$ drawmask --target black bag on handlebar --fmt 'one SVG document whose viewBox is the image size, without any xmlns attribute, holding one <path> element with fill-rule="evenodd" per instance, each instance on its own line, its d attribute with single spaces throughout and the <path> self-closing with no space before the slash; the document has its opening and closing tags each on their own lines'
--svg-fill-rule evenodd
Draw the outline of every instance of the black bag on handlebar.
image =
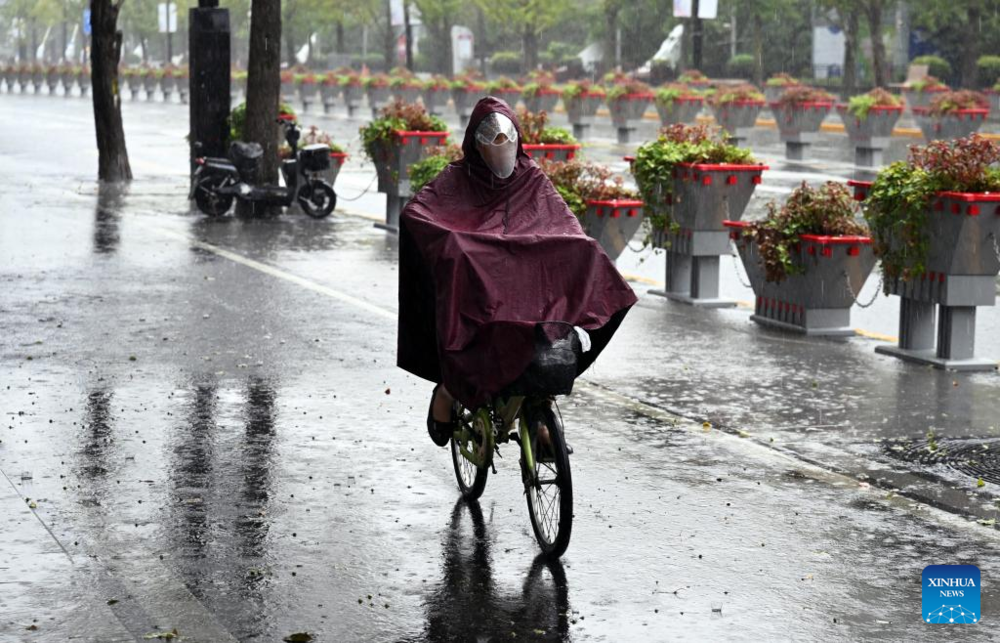
<svg viewBox="0 0 1000 643">
<path fill-rule="evenodd" d="M 571 394 L 574 381 L 579 373 L 579 361 L 582 354 L 582 346 L 578 335 L 571 324 L 552 322 L 536 324 L 535 331 L 535 351 L 533 359 L 521 376 L 505 390 L 505 395 L 543 396 L 566 395 Z"/>
<path fill-rule="evenodd" d="M 329 146 L 322 144 L 313 144 L 302 148 L 300 152 L 301 165 L 302 169 L 311 172 L 319 172 L 330 168 L 330 154 L 331 150 Z"/>
</svg>

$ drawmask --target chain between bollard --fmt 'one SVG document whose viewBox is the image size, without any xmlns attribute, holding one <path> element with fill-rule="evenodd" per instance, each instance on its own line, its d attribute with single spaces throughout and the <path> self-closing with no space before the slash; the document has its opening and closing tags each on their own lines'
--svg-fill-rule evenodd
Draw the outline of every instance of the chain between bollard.
<svg viewBox="0 0 1000 643">
<path fill-rule="evenodd" d="M 841 272 L 845 279 L 846 289 L 854 301 L 861 309 L 866 309 L 872 306 L 878 297 L 879 292 L 881 292 L 883 284 L 883 277 L 880 270 L 879 279 L 879 284 L 875 291 L 875 292 L 870 301 L 866 304 L 861 303 L 858 298 L 858 294 L 854 292 L 850 281 L 850 277 L 846 270 Z"/>
<path fill-rule="evenodd" d="M 353 197 L 343 197 L 338 194 L 338 198 L 343 201 L 356 201 L 369 192 L 372 186 L 378 178 L 376 174 L 372 179 L 368 185 L 362 192 L 357 195 Z"/>
<path fill-rule="evenodd" d="M 752 285 L 748 281 L 744 281 L 742 274 L 739 269 L 738 250 L 734 241 L 730 240 L 731 251 L 730 255 L 732 258 L 734 271 L 740 283 L 747 288 L 752 288 Z"/>
</svg>

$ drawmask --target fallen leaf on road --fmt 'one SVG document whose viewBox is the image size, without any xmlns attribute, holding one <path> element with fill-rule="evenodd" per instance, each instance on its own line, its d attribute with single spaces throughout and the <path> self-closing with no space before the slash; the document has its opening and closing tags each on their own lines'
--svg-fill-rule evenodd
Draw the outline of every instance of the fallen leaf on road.
<svg viewBox="0 0 1000 643">
<path fill-rule="evenodd" d="M 308 633 L 304 632 L 296 633 L 287 636 L 282 640 L 286 643 L 307 643 L 313 640 L 312 636 Z"/>
<path fill-rule="evenodd" d="M 143 638 L 147 640 L 161 639 L 166 640 L 172 640 L 178 638 L 178 633 L 175 627 L 172 631 L 166 632 L 157 632 L 146 634 Z"/>
</svg>

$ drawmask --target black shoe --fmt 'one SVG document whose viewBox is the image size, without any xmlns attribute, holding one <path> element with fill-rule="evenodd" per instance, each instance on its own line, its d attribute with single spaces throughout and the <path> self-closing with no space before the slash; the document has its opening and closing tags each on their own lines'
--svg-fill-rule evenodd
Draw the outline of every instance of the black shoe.
<svg viewBox="0 0 1000 643">
<path fill-rule="evenodd" d="M 447 445 L 457 427 L 457 423 L 453 416 L 452 421 L 446 422 L 440 422 L 435 420 L 433 416 L 434 401 L 440 384 L 435 386 L 433 392 L 427 418 L 427 424 L 428 432 L 432 440 L 437 446 L 442 447 Z"/>
</svg>

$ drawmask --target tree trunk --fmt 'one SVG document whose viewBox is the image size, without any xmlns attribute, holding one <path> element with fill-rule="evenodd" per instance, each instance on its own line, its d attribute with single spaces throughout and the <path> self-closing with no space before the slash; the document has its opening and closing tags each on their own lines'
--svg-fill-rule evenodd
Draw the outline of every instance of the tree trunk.
<svg viewBox="0 0 1000 643">
<path fill-rule="evenodd" d="M 392 25 L 392 9 L 390 0 L 385 0 L 385 10 L 386 26 L 384 46 L 384 55 L 386 71 L 392 69 L 395 65 L 395 31 Z"/>
<path fill-rule="evenodd" d="M 980 7 L 971 2 L 967 12 L 967 26 L 965 30 L 967 36 L 963 38 L 960 63 L 961 87 L 968 89 L 976 89 L 978 72 L 977 61 L 979 54 L 979 43 L 982 38 L 981 25 L 982 16 Z"/>
<path fill-rule="evenodd" d="M 872 47 L 872 52 L 875 86 L 884 87 L 888 84 L 886 57 L 886 53 L 883 36 L 883 0 L 868 0 L 866 8 Z"/>
<path fill-rule="evenodd" d="M 148 63 L 148 53 L 147 40 L 145 36 L 141 34 L 140 39 L 140 43 L 142 60 L 142 64 L 145 65 Z"/>
<path fill-rule="evenodd" d="M 523 36 L 523 47 L 524 53 L 525 73 L 535 69 L 538 63 L 538 35 L 534 30 L 534 26 L 527 26 L 524 31 Z"/>
<path fill-rule="evenodd" d="M 336 24 L 336 53 L 341 54 L 345 53 L 345 40 L 344 25 L 342 21 L 338 21 Z"/>
<path fill-rule="evenodd" d="M 611 71 L 615 65 L 616 37 L 618 26 L 618 18 L 621 8 L 617 2 L 606 2 L 604 10 L 605 26 L 605 37 L 603 45 L 603 57 L 601 66 L 604 73 Z"/>
<path fill-rule="evenodd" d="M 289 67 L 289 68 L 294 67 L 297 63 L 296 54 L 297 44 L 295 41 L 293 30 L 287 29 L 284 35 L 286 46 L 286 61 Z"/>
<path fill-rule="evenodd" d="M 247 88 L 247 106 L 245 132 L 246 140 L 260 144 L 263 149 L 263 156 L 256 180 L 262 184 L 276 184 L 278 177 L 277 121 L 280 95 L 280 72 L 282 17 L 279 0 L 252 0 Z"/>
<path fill-rule="evenodd" d="M 113 182 L 128 181 L 132 179 L 122 122 L 118 72 L 122 43 L 122 33 L 116 27 L 122 0 L 91 0 L 92 49 L 91 53 L 92 91 L 96 136 L 99 155 L 98 178 L 102 181 Z"/>
<path fill-rule="evenodd" d="M 847 16 L 841 16 L 845 37 L 845 44 L 842 97 L 846 100 L 856 93 L 857 87 L 856 71 L 859 24 L 859 14 L 857 8 L 851 8 L 845 12 Z"/>
<path fill-rule="evenodd" d="M 754 64 L 754 82 L 758 87 L 763 86 L 764 82 L 763 57 L 763 22 L 759 11 L 754 11 L 752 22 L 753 27 L 752 31 Z"/>
<path fill-rule="evenodd" d="M 405 39 L 405 45 L 406 67 L 410 72 L 414 71 L 412 40 L 412 30 L 410 20 L 410 4 L 409 0 L 403 0 Z"/>
</svg>

